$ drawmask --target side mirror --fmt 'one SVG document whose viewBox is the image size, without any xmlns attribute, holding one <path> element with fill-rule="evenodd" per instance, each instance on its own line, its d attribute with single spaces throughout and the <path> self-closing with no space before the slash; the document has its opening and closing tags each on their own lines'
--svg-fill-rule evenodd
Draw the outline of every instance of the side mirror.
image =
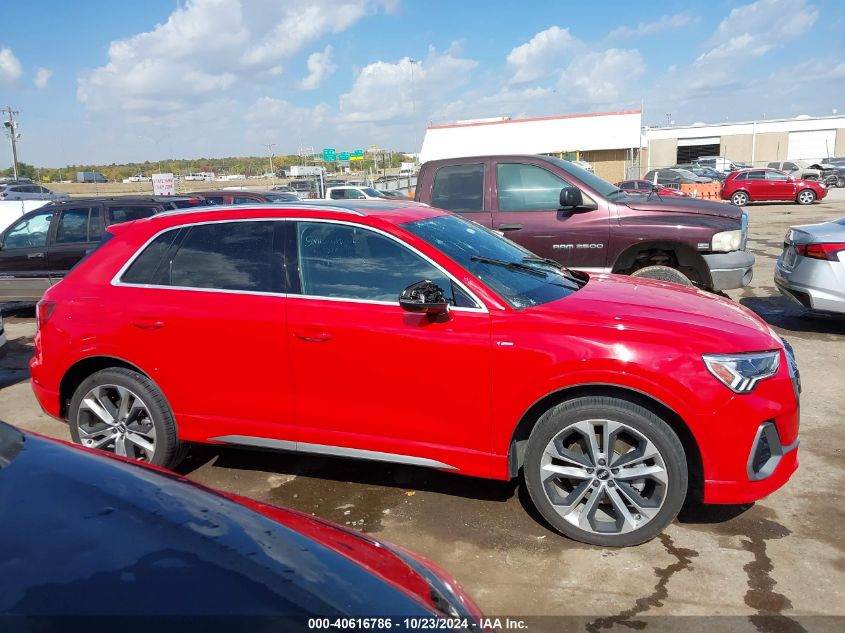
<svg viewBox="0 0 845 633">
<path fill-rule="evenodd" d="M 430 280 L 423 280 L 410 285 L 401 292 L 399 300 L 400 306 L 405 310 L 410 312 L 427 314 L 430 319 L 449 313 L 449 304 L 443 293 L 443 289 Z"/>
<path fill-rule="evenodd" d="M 581 191 L 577 187 L 569 186 L 561 189 L 559 199 L 561 207 L 568 208 L 566 207 L 575 208 L 583 206 L 583 197 Z"/>
</svg>

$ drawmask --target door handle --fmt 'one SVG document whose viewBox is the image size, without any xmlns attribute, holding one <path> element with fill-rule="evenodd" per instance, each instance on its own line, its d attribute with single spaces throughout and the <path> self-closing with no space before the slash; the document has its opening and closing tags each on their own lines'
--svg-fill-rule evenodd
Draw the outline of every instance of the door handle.
<svg viewBox="0 0 845 633">
<path fill-rule="evenodd" d="M 327 332 L 316 330 L 295 330 L 294 335 L 301 340 L 305 342 L 325 342 L 330 340 L 333 338 L 331 334 Z"/>
<path fill-rule="evenodd" d="M 500 224 L 497 228 L 501 231 L 506 231 L 519 230 L 523 228 L 523 224 Z"/>
<path fill-rule="evenodd" d="M 140 318 L 132 322 L 131 321 L 132 325 L 140 329 L 148 330 L 152 330 L 159 329 L 165 326 L 165 322 L 157 319 L 151 318 Z"/>
<path fill-rule="evenodd" d="M 27 254 L 27 258 L 30 259 L 44 259 L 46 253 L 42 252 L 38 252 L 36 253 L 31 253 Z"/>
</svg>

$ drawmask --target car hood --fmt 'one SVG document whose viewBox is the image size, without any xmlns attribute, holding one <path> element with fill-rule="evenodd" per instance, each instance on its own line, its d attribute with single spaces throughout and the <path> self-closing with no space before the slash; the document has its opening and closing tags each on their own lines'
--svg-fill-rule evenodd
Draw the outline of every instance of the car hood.
<svg viewBox="0 0 845 633">
<path fill-rule="evenodd" d="M 743 210 L 733 205 L 692 198 L 687 198 L 674 196 L 670 198 L 660 198 L 656 194 L 647 199 L 626 199 L 621 202 L 633 210 L 642 211 L 669 211 L 679 213 L 725 217 L 739 221 Z"/>
<path fill-rule="evenodd" d="M 32 615 L 166 615 L 289 616 L 326 615 L 372 617 L 383 615 L 429 615 L 435 612 L 430 583 L 390 547 L 358 533 L 298 513 L 218 493 L 173 474 L 31 434 L 21 434 L 22 448 L 9 460 L 0 459 L 0 541 L 9 555 L 0 560 L 4 591 L 0 593 L 0 613 Z M 7 437 L 16 430 L 0 422 L 0 433 Z"/>
<path fill-rule="evenodd" d="M 733 353 L 779 349 L 782 345 L 779 336 L 758 316 L 746 308 L 732 301 L 695 288 L 689 288 L 668 282 L 609 274 L 590 274 L 586 285 L 568 297 L 539 307 L 538 311 L 595 326 L 642 333 L 652 340 L 691 349 L 699 353 Z"/>
</svg>

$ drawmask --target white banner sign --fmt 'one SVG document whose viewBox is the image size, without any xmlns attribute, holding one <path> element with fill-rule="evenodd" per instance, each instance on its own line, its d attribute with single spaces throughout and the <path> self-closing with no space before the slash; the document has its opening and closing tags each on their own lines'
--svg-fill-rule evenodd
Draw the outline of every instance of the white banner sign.
<svg viewBox="0 0 845 633">
<path fill-rule="evenodd" d="M 170 196 L 175 195 L 175 181 L 172 173 L 164 173 L 160 174 L 152 174 L 153 194 L 155 195 Z"/>
</svg>

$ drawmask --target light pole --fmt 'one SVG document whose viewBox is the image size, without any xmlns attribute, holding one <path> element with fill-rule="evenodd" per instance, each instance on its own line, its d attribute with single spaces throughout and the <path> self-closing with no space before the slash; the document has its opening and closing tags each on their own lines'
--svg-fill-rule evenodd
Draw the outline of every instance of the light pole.
<svg viewBox="0 0 845 633">
<path fill-rule="evenodd" d="M 419 61 L 409 58 L 410 63 L 411 89 L 412 114 L 414 146 L 414 161 L 416 164 L 419 154 L 417 145 L 418 141 L 416 124 L 415 105 L 416 100 L 415 93 L 416 95 L 414 79 L 414 65 Z"/>
<path fill-rule="evenodd" d="M 17 124 L 14 119 L 14 115 L 18 115 L 18 111 L 13 111 L 11 107 L 8 105 L 4 111 L 8 118 L 8 119 L 4 121 L 4 126 L 10 139 L 13 161 L 13 176 L 16 181 L 18 178 L 18 174 L 16 145 L 16 141 L 20 136 L 17 132 Z"/>
<path fill-rule="evenodd" d="M 272 155 L 273 157 L 272 150 L 276 143 L 269 143 L 264 145 L 268 150 L 269 157 L 270 173 L 272 174 L 271 179 L 273 187 L 275 184 L 275 174 L 273 166 Z"/>
</svg>

